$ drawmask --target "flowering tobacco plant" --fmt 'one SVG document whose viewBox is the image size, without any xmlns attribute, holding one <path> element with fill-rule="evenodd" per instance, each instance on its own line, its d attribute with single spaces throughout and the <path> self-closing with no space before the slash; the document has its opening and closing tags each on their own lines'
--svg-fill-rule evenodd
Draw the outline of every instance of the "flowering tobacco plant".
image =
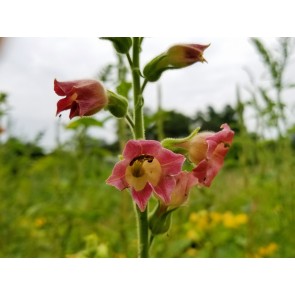
<svg viewBox="0 0 295 295">
<path fill-rule="evenodd" d="M 57 94 L 64 97 L 57 102 L 57 114 L 65 110 L 70 110 L 70 119 L 76 116 L 85 116 L 92 115 L 103 109 L 118 118 L 125 118 L 133 135 L 133 139 L 128 140 L 119 161 L 115 165 L 106 183 L 120 190 L 129 189 L 136 206 L 136 211 L 138 223 L 138 241 L 139 257 L 149 257 L 149 248 L 156 235 L 165 233 L 170 229 L 172 212 L 187 203 L 189 197 L 189 193 L 193 188 L 202 186 L 209 187 L 223 164 L 226 155 L 233 140 L 234 133 L 226 123 L 221 126 L 222 130 L 216 133 L 212 132 L 199 132 L 198 128 L 187 137 L 180 139 L 167 138 L 161 142 L 153 140 L 145 140 L 143 109 L 144 104 L 143 93 L 147 83 L 158 81 L 164 71 L 179 69 L 207 60 L 202 55 L 209 45 L 191 44 L 179 44 L 172 46 L 166 51 L 158 55 L 145 65 L 142 71 L 140 65 L 140 55 L 143 38 L 136 37 L 132 38 L 106 37 L 101 39 L 111 42 L 117 53 L 125 56 L 129 64 L 132 75 L 133 101 L 133 106 L 130 106 L 127 98 L 105 88 L 98 80 L 78 80 L 66 82 L 54 81 L 54 89 Z M 158 204 L 150 214 L 148 204 L 153 194 L 158 200 Z M 193 164 L 191 171 L 183 171 L 183 165 L 185 159 Z"/>
</svg>

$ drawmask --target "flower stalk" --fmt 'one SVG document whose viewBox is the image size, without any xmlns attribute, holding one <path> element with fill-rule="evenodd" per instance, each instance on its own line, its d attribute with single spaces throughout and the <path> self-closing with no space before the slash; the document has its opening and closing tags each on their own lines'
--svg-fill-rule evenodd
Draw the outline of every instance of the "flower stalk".
<svg viewBox="0 0 295 295">
<path fill-rule="evenodd" d="M 137 37 L 133 38 L 132 66 L 133 93 L 134 105 L 134 133 L 135 139 L 144 139 L 145 137 L 144 127 L 143 112 L 143 98 L 141 90 L 140 75 L 140 58 L 141 38 Z M 138 226 L 138 256 L 141 258 L 149 258 L 149 238 L 148 215 L 148 204 L 142 213 L 136 205 L 136 211 Z"/>
</svg>

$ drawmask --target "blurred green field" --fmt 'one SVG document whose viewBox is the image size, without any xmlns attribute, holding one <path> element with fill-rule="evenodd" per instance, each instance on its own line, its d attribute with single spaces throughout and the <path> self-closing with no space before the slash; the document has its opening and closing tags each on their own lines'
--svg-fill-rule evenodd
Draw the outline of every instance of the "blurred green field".
<svg viewBox="0 0 295 295">
<path fill-rule="evenodd" d="M 136 224 L 133 203 L 128 191 L 119 192 L 115 188 L 105 185 L 105 180 L 110 174 L 113 162 L 117 160 L 111 153 L 95 151 L 80 153 L 71 151 L 59 150 L 47 155 L 40 155 L 37 146 L 23 146 L 16 139 L 0 145 L 0 177 L 1 181 L 0 192 L 1 197 L 0 208 L 0 257 L 137 257 Z M 194 189 L 191 194 L 189 204 L 179 209 L 174 213 L 172 226 L 167 235 L 157 236 L 151 250 L 151 257 L 295 257 L 294 217 L 295 207 L 294 152 L 289 145 L 282 144 L 284 150 L 274 152 L 273 148 L 280 149 L 280 144 L 270 149 L 269 145 L 258 147 L 256 151 L 257 163 L 249 163 L 242 157 L 236 159 L 235 152 L 240 143 L 238 137 L 234 146 L 227 158 L 225 167 L 215 179 L 211 188 Z M 247 151 L 251 150 L 255 141 L 242 144 Z M 154 200 L 149 208 L 156 204 Z"/>
</svg>

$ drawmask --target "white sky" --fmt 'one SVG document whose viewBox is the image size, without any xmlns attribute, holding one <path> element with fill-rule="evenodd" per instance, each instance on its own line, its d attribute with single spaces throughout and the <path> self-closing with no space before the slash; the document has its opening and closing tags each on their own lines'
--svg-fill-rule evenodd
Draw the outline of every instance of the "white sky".
<svg viewBox="0 0 295 295">
<path fill-rule="evenodd" d="M 0 91 L 7 91 L 10 109 L 9 116 L 12 123 L 12 133 L 24 139 L 32 139 L 39 132 L 44 130 L 45 134 L 41 142 L 45 147 L 52 147 L 55 143 L 55 130 L 58 118 L 55 117 L 56 103 L 60 98 L 54 93 L 53 82 L 56 77 L 60 81 L 94 78 L 104 65 L 117 61 L 110 43 L 96 38 L 6 38 L 0 53 Z M 257 77 L 261 76 L 263 68 L 257 54 L 247 38 L 146 38 L 143 43 L 142 66 L 152 58 L 176 43 L 197 43 L 204 44 L 211 43 L 210 47 L 205 51 L 204 56 L 209 63 L 199 63 L 184 69 L 165 72 L 160 81 L 162 89 L 164 109 L 174 109 L 192 115 L 210 105 L 220 109 L 227 103 L 232 104 L 237 100 L 235 93 L 237 84 L 244 86 L 248 84 L 248 77 L 243 69 L 245 66 L 254 72 Z M 156 109 L 157 99 L 156 83 L 147 84 L 145 95 L 146 105 L 153 109 Z M 112 126 L 108 125 L 105 129 L 98 132 L 100 137 L 105 137 L 109 140 L 114 139 Z M 294 91 L 285 98 L 292 108 L 294 105 Z M 69 123 L 68 112 L 64 112 L 62 116 L 62 123 Z M 69 136 L 71 131 L 66 131 L 65 137 Z M 272 43 L 274 39 L 267 39 L 268 43 Z M 294 62 L 290 73 L 294 73 Z M 105 115 L 101 113 L 98 118 Z"/>
</svg>

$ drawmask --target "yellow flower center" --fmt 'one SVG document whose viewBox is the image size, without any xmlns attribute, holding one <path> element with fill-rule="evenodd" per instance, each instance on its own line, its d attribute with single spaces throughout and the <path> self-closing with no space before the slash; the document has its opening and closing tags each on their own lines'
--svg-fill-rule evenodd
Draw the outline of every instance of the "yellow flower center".
<svg viewBox="0 0 295 295">
<path fill-rule="evenodd" d="M 159 161 L 152 156 L 148 155 L 140 155 L 132 160 L 129 165 L 126 169 L 125 176 L 127 183 L 137 191 L 142 191 L 148 182 L 155 186 L 159 183 L 161 176 L 162 170 Z"/>
</svg>

